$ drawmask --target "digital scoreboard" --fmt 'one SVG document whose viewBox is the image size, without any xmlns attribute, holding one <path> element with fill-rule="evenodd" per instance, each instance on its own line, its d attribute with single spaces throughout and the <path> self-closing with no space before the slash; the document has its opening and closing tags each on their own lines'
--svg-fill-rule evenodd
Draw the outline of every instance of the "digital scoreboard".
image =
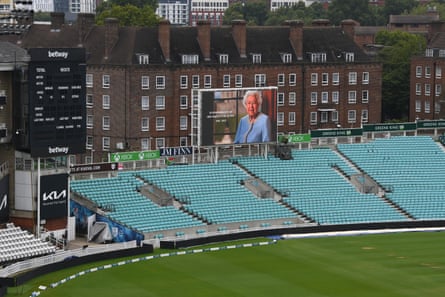
<svg viewBox="0 0 445 297">
<path fill-rule="evenodd" d="M 86 66 L 86 53 L 84 48 L 33 48 L 28 50 L 31 57 L 28 70 L 29 86 L 29 136 L 30 152 L 32 157 L 48 157 L 84 153 L 86 140 L 86 93 L 85 88 Z"/>
</svg>

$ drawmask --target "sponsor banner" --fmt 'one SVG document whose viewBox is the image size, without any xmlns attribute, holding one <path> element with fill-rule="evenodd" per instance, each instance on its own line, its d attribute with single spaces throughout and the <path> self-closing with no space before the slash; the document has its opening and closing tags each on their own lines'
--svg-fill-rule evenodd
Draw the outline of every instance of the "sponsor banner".
<svg viewBox="0 0 445 297">
<path fill-rule="evenodd" d="M 417 128 L 431 129 L 438 128 L 445 128 L 445 121 L 443 120 L 436 120 L 432 121 L 417 121 Z"/>
<path fill-rule="evenodd" d="M 279 142 L 283 142 L 287 141 L 289 143 L 299 143 L 310 142 L 311 140 L 311 135 L 309 134 L 291 134 L 293 135 L 279 136 Z"/>
<path fill-rule="evenodd" d="M 417 124 L 415 123 L 389 123 L 387 124 L 375 124 L 363 125 L 363 132 L 380 132 L 399 131 L 405 131 L 416 130 L 417 128 Z"/>
<path fill-rule="evenodd" d="M 193 148 L 191 147 L 173 147 L 169 148 L 161 148 L 160 151 L 160 156 L 172 156 L 187 155 L 191 155 L 193 152 Z"/>
<path fill-rule="evenodd" d="M 0 181 L 0 225 L 9 221 L 9 206 L 8 202 L 9 184 L 9 175 L 5 175 Z"/>
<path fill-rule="evenodd" d="M 160 158 L 160 151 L 158 150 L 153 150 L 151 151 L 147 151 L 129 152 L 125 152 L 111 153 L 110 156 L 109 160 L 112 162 L 117 162 L 136 161 L 140 161 L 158 159 Z"/>
<path fill-rule="evenodd" d="M 60 174 L 56 175 L 49 175 L 40 177 L 40 219 L 49 219 L 62 218 L 68 215 L 67 205 L 68 199 L 68 174 Z"/>
<path fill-rule="evenodd" d="M 87 164 L 77 165 L 71 166 L 70 171 L 71 174 L 82 173 L 100 172 L 107 171 L 113 171 L 118 170 L 118 163 L 95 163 L 91 164 Z"/>
<path fill-rule="evenodd" d="M 310 135 L 312 138 L 329 137 L 347 137 L 358 136 L 362 136 L 363 132 L 363 129 L 359 128 L 353 128 L 349 129 L 342 129 L 322 130 L 317 130 L 311 131 Z"/>
</svg>

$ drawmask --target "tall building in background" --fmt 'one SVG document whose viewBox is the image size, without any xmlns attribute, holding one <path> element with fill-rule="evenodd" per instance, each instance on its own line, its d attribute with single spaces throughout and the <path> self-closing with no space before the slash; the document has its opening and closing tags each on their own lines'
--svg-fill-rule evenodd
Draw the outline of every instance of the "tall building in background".
<svg viewBox="0 0 445 297">
<path fill-rule="evenodd" d="M 157 15 L 167 20 L 174 25 L 189 25 L 189 11 L 190 4 L 189 0 L 159 0 L 158 5 L 156 12 Z"/>
<path fill-rule="evenodd" d="M 224 12 L 229 6 L 229 0 L 191 0 L 190 15 L 190 26 L 196 26 L 197 22 L 201 20 L 208 20 L 212 26 L 221 26 L 223 22 Z"/>
</svg>

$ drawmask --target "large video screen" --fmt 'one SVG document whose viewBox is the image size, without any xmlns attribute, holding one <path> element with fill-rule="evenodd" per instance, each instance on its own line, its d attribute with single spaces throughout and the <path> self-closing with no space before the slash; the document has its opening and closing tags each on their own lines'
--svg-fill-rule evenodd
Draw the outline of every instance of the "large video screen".
<svg viewBox="0 0 445 297">
<path fill-rule="evenodd" d="M 277 126 L 276 122 L 277 108 L 277 91 L 274 86 L 269 88 L 216 89 L 208 90 L 201 90 L 199 113 L 199 133 L 198 137 L 199 141 L 198 145 L 206 146 L 215 145 L 246 144 L 259 143 L 276 142 Z"/>
<path fill-rule="evenodd" d="M 45 157 L 58 156 L 81 153 L 85 153 L 86 131 L 86 92 L 85 88 L 86 66 L 86 53 L 84 48 L 59 48 L 55 49 L 45 48 L 33 48 L 28 50 L 32 58 L 29 64 L 29 124 L 30 150 L 32 157 Z"/>
</svg>

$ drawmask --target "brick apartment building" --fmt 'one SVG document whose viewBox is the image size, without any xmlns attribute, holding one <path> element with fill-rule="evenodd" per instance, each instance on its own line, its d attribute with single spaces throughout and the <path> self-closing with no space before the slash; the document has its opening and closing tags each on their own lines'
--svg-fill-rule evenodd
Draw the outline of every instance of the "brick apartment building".
<svg viewBox="0 0 445 297">
<path fill-rule="evenodd" d="M 375 62 L 361 50 L 341 27 L 326 26 L 326 22 L 320 22 L 310 27 L 304 27 L 301 21 L 291 21 L 281 26 L 267 27 L 250 27 L 243 21 L 234 21 L 231 26 L 212 27 L 209 21 L 200 21 L 196 27 L 175 27 L 165 21 L 153 28 L 129 27 L 119 27 L 117 20 L 109 19 L 104 26 L 94 25 L 94 15 L 80 14 L 76 25 L 63 24 L 63 14 L 53 12 L 51 25 L 33 24 L 28 32 L 18 36 L 10 35 L 0 36 L 0 40 L 8 41 L 24 48 L 68 48 L 85 47 L 87 52 L 86 98 L 87 110 L 87 153 L 76 158 L 75 163 L 96 162 L 106 160 L 109 152 L 124 150 L 146 150 L 158 148 L 191 145 L 192 106 L 197 103 L 196 90 L 200 88 L 239 88 L 276 86 L 278 90 L 278 106 L 277 121 L 279 134 L 306 133 L 311 130 L 337 127 L 354 128 L 360 127 L 362 123 L 379 123 L 381 119 L 381 87 L 382 65 Z"/>
</svg>

